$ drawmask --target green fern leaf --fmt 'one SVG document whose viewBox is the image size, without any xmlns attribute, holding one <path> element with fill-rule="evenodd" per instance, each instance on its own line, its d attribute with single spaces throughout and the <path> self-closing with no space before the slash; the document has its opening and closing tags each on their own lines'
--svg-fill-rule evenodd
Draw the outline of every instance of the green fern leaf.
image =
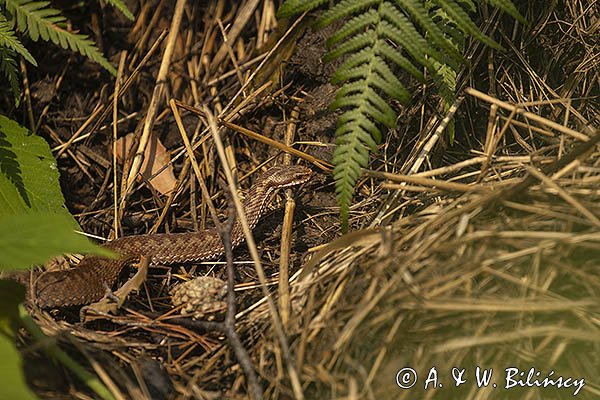
<svg viewBox="0 0 600 400">
<path fill-rule="evenodd" d="M 361 174 L 361 167 L 368 165 L 369 157 L 368 149 L 360 140 L 358 135 L 354 135 L 349 139 L 347 134 L 342 138 L 338 139 L 337 143 L 339 150 L 339 155 L 334 152 L 333 161 L 335 165 L 343 164 L 346 161 L 353 161 L 347 164 L 347 168 L 340 169 L 336 172 L 334 168 L 334 178 L 337 175 L 344 175 L 356 181 Z M 346 185 L 341 185 L 340 187 L 344 187 Z"/>
<path fill-rule="evenodd" d="M 366 48 L 349 56 L 336 70 L 333 76 L 331 81 L 336 84 L 341 83 L 352 78 L 356 77 L 355 67 L 360 66 L 365 66 L 369 62 L 373 55 L 373 52 L 371 48 Z M 358 72 L 363 76 L 364 76 L 364 73 Z"/>
<path fill-rule="evenodd" d="M 36 41 L 40 38 L 45 41 L 51 41 L 65 49 L 70 49 L 85 56 L 101 65 L 112 74 L 116 76 L 116 70 L 103 56 L 92 41 L 86 35 L 70 33 L 59 26 L 64 23 L 65 17 L 61 15 L 59 10 L 48 8 L 49 2 L 45 1 L 40 2 L 28 0 L 4 0 L 6 7 L 12 14 L 16 16 L 16 25 L 19 30 L 28 34 L 32 40 Z"/>
<path fill-rule="evenodd" d="M 337 43 L 349 36 L 354 34 L 362 30 L 369 25 L 375 24 L 380 21 L 380 17 L 375 9 L 370 9 L 363 14 L 362 14 L 353 18 L 344 24 L 343 27 L 336 32 L 327 40 L 327 45 L 332 46 Z"/>
<path fill-rule="evenodd" d="M 433 72 L 433 65 L 427 56 L 431 56 L 431 48 L 429 47 L 424 48 L 415 44 L 415 43 L 408 40 L 401 31 L 384 20 L 379 24 L 384 26 L 381 29 L 382 35 L 390 39 L 401 46 L 419 63 L 429 70 Z"/>
<path fill-rule="evenodd" d="M 403 47 L 413 58 L 428 69 L 431 67 L 431 63 L 428 59 L 428 56 L 442 62 L 446 60 L 438 51 L 426 42 L 424 38 L 418 34 L 412 25 L 407 21 L 400 21 L 393 25 L 386 20 L 381 20 L 380 27 L 381 34 L 387 37 Z"/>
<path fill-rule="evenodd" d="M 395 0 L 398 5 L 415 19 L 415 20 L 423 29 L 432 40 L 439 48 L 448 53 L 449 57 L 459 64 L 464 62 L 462 55 L 458 52 L 450 41 L 444 37 L 443 33 L 438 26 L 434 23 L 421 3 L 417 1 L 407 0 Z"/>
<path fill-rule="evenodd" d="M 342 18 L 352 15 L 357 12 L 368 8 L 374 5 L 381 3 L 381 0 L 342 0 L 321 16 L 318 21 L 316 27 L 322 28 Z"/>
<path fill-rule="evenodd" d="M 328 0 L 287 0 L 282 5 L 278 11 L 277 16 L 279 18 L 286 18 L 291 16 L 297 14 L 314 9 L 328 2 Z"/>
<path fill-rule="evenodd" d="M 333 50 L 327 53 L 323 58 L 324 61 L 330 61 L 340 57 L 344 55 L 358 51 L 367 46 L 372 46 L 377 39 L 377 33 L 373 30 L 368 30 L 368 31 L 357 35 L 342 44 L 338 46 Z"/>
<path fill-rule="evenodd" d="M 357 137 L 352 140 L 347 141 L 343 144 L 338 142 L 338 146 L 334 152 L 333 162 L 335 166 L 334 169 L 334 177 L 336 184 L 336 194 L 340 207 L 340 215 L 342 222 L 342 231 L 348 231 L 349 210 L 354 191 L 354 185 L 362 173 L 361 168 L 368 166 L 368 152 L 366 159 L 363 152 L 367 150 Z"/>
<path fill-rule="evenodd" d="M 11 25 L 1 13 L 0 15 L 0 47 L 3 47 L 11 49 L 17 53 L 22 56 L 30 63 L 35 66 L 37 66 L 37 62 L 29 52 L 22 44 L 17 37 L 16 37 Z"/>
<path fill-rule="evenodd" d="M 379 56 L 370 57 L 372 62 L 371 65 L 362 65 L 358 67 L 342 71 L 342 73 L 338 70 L 332 79 L 332 83 L 340 83 L 344 81 L 361 78 L 369 74 L 369 69 L 374 69 L 371 77 L 372 85 L 379 88 L 389 96 L 406 104 L 410 99 L 410 95 L 395 75 L 391 71 Z M 337 97 L 343 97 L 352 93 L 367 90 L 362 80 L 344 84 L 338 92 Z"/>
<path fill-rule="evenodd" d="M 338 128 L 335 133 L 336 137 L 342 137 L 349 133 L 354 132 L 366 146 L 368 146 L 371 151 L 375 152 L 377 149 L 377 142 L 373 139 L 372 131 L 367 129 L 371 127 L 365 127 L 364 121 L 371 121 L 368 119 L 363 119 L 360 121 L 355 121 L 352 123 L 347 124 Z M 371 123 L 373 127 L 379 131 L 375 125 Z"/>
<path fill-rule="evenodd" d="M 105 0 L 106 2 L 107 3 L 118 9 L 123 15 L 131 21 L 135 20 L 134 16 L 122 0 Z"/>
<path fill-rule="evenodd" d="M 394 112 L 377 93 L 368 87 L 367 87 L 359 94 L 358 94 L 341 97 L 336 98 L 330 106 L 333 109 L 348 107 L 353 107 L 362 109 L 364 114 L 371 116 L 375 120 L 389 127 L 394 127 L 396 116 Z M 380 107 L 382 100 L 385 105 L 384 107 Z"/>
<path fill-rule="evenodd" d="M 384 60 L 377 56 L 373 58 L 372 63 L 374 69 L 377 73 L 372 75 L 373 86 L 377 87 L 387 94 L 390 97 L 406 104 L 410 101 L 410 95 L 399 80 L 388 67 Z"/>
<path fill-rule="evenodd" d="M 371 133 L 372 138 L 374 139 L 376 144 L 381 143 L 383 138 L 381 132 L 375 123 L 374 123 L 369 119 L 364 117 L 364 115 L 356 109 L 347 111 L 340 116 L 339 121 L 339 126 L 335 133 L 337 137 L 344 134 L 352 127 L 356 124 L 360 125 L 362 128 Z"/>
<path fill-rule="evenodd" d="M 500 50 L 502 47 L 494 41 L 482 33 L 479 29 L 460 5 L 451 0 L 433 0 L 436 4 L 446 12 L 451 19 L 455 21 L 457 27 L 465 33 L 474 36 L 475 38 L 489 46 Z"/>
<path fill-rule="evenodd" d="M 417 69 L 410 61 L 400 54 L 397 50 L 393 48 L 386 42 L 380 41 L 375 49 L 377 55 L 381 56 L 386 59 L 387 59 L 409 73 L 421 82 L 425 84 L 425 78 L 422 72 Z"/>
<path fill-rule="evenodd" d="M 489 4 L 502 10 L 506 12 L 513 17 L 526 26 L 527 21 L 519 12 L 513 3 L 509 0 L 484 0 Z"/>
<path fill-rule="evenodd" d="M 388 100 L 395 99 L 403 103 L 409 103 L 410 94 L 395 73 L 395 66 L 408 72 L 421 81 L 425 82 L 422 66 L 429 71 L 446 102 L 453 98 L 457 70 L 464 61 L 461 52 L 464 37 L 462 33 L 467 33 L 491 46 L 499 46 L 483 34 L 472 21 L 465 10 L 474 11 L 474 3 L 470 0 L 331 0 L 332 6 L 317 21 L 317 27 L 325 27 L 341 19 L 347 19 L 328 41 L 330 49 L 323 59 L 327 61 L 343 57 L 345 58 L 332 77 L 332 83 L 342 84 L 330 108 L 344 110 L 338 121 L 338 127 L 335 134 L 337 147 L 333 157 L 336 192 L 339 204 L 343 230 L 347 229 L 351 201 L 355 185 L 362 172 L 369 162 L 369 151 L 375 151 L 382 139 L 381 124 L 390 127 L 395 127 L 397 117 Z M 286 0 L 280 10 L 291 13 L 310 9 L 324 3 L 319 1 Z M 508 12 L 514 12 L 510 0 L 484 0 L 497 5 Z"/>
<path fill-rule="evenodd" d="M 21 91 L 19 75 L 16 58 L 16 54 L 13 50 L 6 48 L 0 47 L 0 70 L 5 76 L 11 88 L 14 98 L 15 104 L 18 108 L 19 104 L 21 95 Z"/>
</svg>

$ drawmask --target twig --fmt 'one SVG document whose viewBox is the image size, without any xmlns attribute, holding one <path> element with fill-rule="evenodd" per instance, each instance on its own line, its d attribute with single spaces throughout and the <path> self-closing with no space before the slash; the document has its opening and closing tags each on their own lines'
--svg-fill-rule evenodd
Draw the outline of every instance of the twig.
<svg viewBox="0 0 600 400">
<path fill-rule="evenodd" d="M 222 224 L 219 233 L 224 246 L 227 268 L 227 309 L 224 324 L 224 331 L 240 365 L 248 381 L 248 388 L 252 398 L 258 400 L 263 399 L 263 393 L 261 388 L 251 360 L 240 338 L 235 329 L 235 324 L 236 306 L 234 289 L 235 285 L 235 281 L 233 259 L 233 252 L 231 234 L 234 224 L 236 212 L 232 194 L 223 184 L 223 189 L 228 199 L 229 209 L 228 218 L 225 224 Z"/>
<path fill-rule="evenodd" d="M 280 248 L 281 250 L 279 274 L 279 305 L 282 322 L 285 327 L 288 323 L 290 316 L 290 311 L 289 270 L 292 235 L 292 226 L 295 207 L 295 203 L 290 189 L 287 189 L 285 193 L 286 202 L 285 203 L 285 211 L 283 223 Z M 296 104 L 293 109 L 290 116 L 290 121 L 287 127 L 285 135 L 285 143 L 288 147 L 293 142 L 296 129 L 296 121 L 299 116 L 299 108 Z M 287 152 L 284 156 L 284 162 L 287 166 L 291 164 L 291 155 Z"/>
<path fill-rule="evenodd" d="M 146 146 L 151 139 L 155 118 L 158 111 L 158 107 L 163 98 L 167 75 L 171 62 L 171 57 L 173 53 L 177 36 L 178 36 L 186 0 L 178 0 L 175 6 L 175 10 L 164 55 L 163 56 L 153 93 L 146 117 L 141 139 L 127 179 L 127 192 L 122 194 L 124 200 L 128 191 L 130 191 L 142 165 L 143 157 Z"/>
<path fill-rule="evenodd" d="M 276 305 L 267 286 L 267 279 L 259 257 L 255 242 L 247 222 L 242 205 L 237 197 L 233 197 L 239 220 L 242 226 L 247 245 L 252 257 L 259 280 L 263 294 L 267 302 L 275 333 L 279 342 L 288 370 L 291 383 L 296 399 L 304 399 L 303 391 L 298 373 L 291 355 L 289 345 L 280 319 L 278 314 Z M 224 166 L 224 170 L 232 193 L 236 193 L 235 183 L 231 171 L 228 167 L 224 149 L 218 130 L 217 123 L 213 115 L 208 107 L 204 106 L 203 110 L 208 121 L 220 159 Z"/>
</svg>

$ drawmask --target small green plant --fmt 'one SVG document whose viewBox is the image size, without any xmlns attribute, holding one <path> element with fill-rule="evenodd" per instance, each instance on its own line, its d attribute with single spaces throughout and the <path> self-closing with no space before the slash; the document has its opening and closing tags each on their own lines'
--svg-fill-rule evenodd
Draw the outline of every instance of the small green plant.
<svg viewBox="0 0 600 400">
<path fill-rule="evenodd" d="M 337 147 L 333 155 L 334 175 L 343 231 L 347 231 L 350 205 L 356 183 L 364 168 L 368 165 L 370 152 L 374 152 L 382 139 L 381 125 L 393 128 L 396 124 L 397 115 L 390 105 L 390 100 L 395 100 L 408 105 L 411 96 L 394 71 L 398 69 L 404 70 L 421 82 L 425 82 L 423 67 L 429 72 L 447 105 L 453 101 L 456 73 L 463 63 L 461 52 L 465 35 L 469 35 L 492 47 L 501 47 L 481 32 L 468 14 L 476 9 L 472 0 L 329 0 L 286 0 L 278 12 L 279 17 L 287 17 L 316 8 L 326 3 L 331 7 L 317 19 L 316 28 L 322 28 L 340 20 L 346 21 L 327 39 L 330 50 L 324 57 L 325 62 L 342 57 L 344 61 L 337 69 L 332 80 L 341 86 L 330 108 L 344 110 L 339 119 L 336 134 Z M 490 5 L 498 7 L 523 22 L 523 18 L 510 0 L 486 0 Z"/>
<path fill-rule="evenodd" d="M 68 252 L 89 252 L 105 254 L 101 249 L 91 243 L 88 239 L 74 231 L 79 225 L 64 206 L 64 199 L 60 189 L 58 168 L 49 146 L 43 138 L 34 135 L 11 119 L 0 115 L 0 271 L 29 268 L 34 264 L 44 263 L 53 257 Z M 19 304 L 24 300 L 26 290 L 15 282 L 0 279 L 0 353 L 4 368 L 0 368 L 0 385 L 3 389 L 0 398 L 29 399 L 35 398 L 28 389 L 22 376 L 20 356 L 14 346 L 15 324 L 23 324 L 34 337 L 44 343 L 43 348 L 77 374 L 104 399 L 112 399 L 96 380 L 82 368 L 78 366 L 51 341 L 47 340 Z"/>
<path fill-rule="evenodd" d="M 34 41 L 42 40 L 47 42 L 49 41 L 65 49 L 69 49 L 85 56 L 101 65 L 112 74 L 116 75 L 116 70 L 100 52 L 93 42 L 85 35 L 66 31 L 66 19 L 59 10 L 50 7 L 50 1 L 12 0 L 0 0 L 0 71 L 6 78 L 11 87 L 17 104 L 20 97 L 20 81 L 16 57 L 21 56 L 32 65 L 37 66 L 37 62 L 28 50 L 24 46 L 19 38 L 19 34 L 24 34 Z M 127 18 L 134 20 L 133 16 L 121 0 L 109 0 L 107 2 L 118 8 Z"/>
</svg>

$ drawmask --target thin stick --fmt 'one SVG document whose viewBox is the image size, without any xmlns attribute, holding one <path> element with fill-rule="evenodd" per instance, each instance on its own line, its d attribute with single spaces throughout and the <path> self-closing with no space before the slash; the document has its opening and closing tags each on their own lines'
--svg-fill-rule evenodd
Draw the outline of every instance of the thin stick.
<svg viewBox="0 0 600 400">
<path fill-rule="evenodd" d="M 524 116 L 529 119 L 537 122 L 572 137 L 581 141 L 588 141 L 590 137 L 582 133 L 566 127 L 557 123 L 530 112 L 528 112 L 518 106 L 513 105 L 499 100 L 493 97 L 472 88 L 466 88 L 464 92 L 474 97 L 478 98 L 491 104 L 495 104 L 500 107 Z"/>
<path fill-rule="evenodd" d="M 559 196 L 563 198 L 567 203 L 571 205 L 592 222 L 596 227 L 600 227 L 600 220 L 590 211 L 586 208 L 576 199 L 570 195 L 556 183 L 551 179 L 547 176 L 533 167 L 529 166 L 528 165 L 527 169 L 530 174 L 541 181 L 545 185 L 557 191 Z"/>
<path fill-rule="evenodd" d="M 87 118 L 83 125 L 71 136 L 67 142 L 53 148 L 52 151 L 58 150 L 57 159 L 69 147 L 74 143 L 85 139 L 94 133 L 107 116 L 110 110 L 105 104 L 101 104 L 93 111 L 91 116 Z M 167 33 L 163 31 L 140 63 L 125 82 L 119 92 L 119 97 L 121 97 L 130 87 L 141 70 L 151 58 Z M 81 135 L 94 121 L 100 114 L 100 116 L 90 129 L 90 132 L 85 135 Z M 108 98 L 108 102 L 112 102 L 112 98 Z"/>
<path fill-rule="evenodd" d="M 224 120 L 221 120 L 221 124 L 235 131 L 243 134 L 251 138 L 276 148 L 286 153 L 294 155 L 307 161 L 313 164 L 326 172 L 330 172 L 333 168 L 331 164 L 298 150 L 267 137 L 259 134 L 248 129 Z"/>
<path fill-rule="evenodd" d="M 291 245 L 292 228 L 295 208 L 295 202 L 292 195 L 291 189 L 286 189 L 285 194 L 286 199 L 285 206 L 285 211 L 282 230 L 280 252 L 279 285 L 279 308 L 283 325 L 286 326 L 289 320 L 290 312 L 289 272 Z M 291 112 L 289 121 L 285 135 L 285 143 L 288 147 L 293 141 L 296 128 L 296 121 L 299 116 L 299 109 L 296 104 Z M 288 153 L 284 155 L 284 162 L 287 166 L 291 164 L 291 155 Z"/>
<path fill-rule="evenodd" d="M 127 52 L 122 50 L 120 58 L 115 86 L 113 97 L 113 141 L 112 145 L 113 171 L 113 196 L 114 218 L 114 237 L 115 239 L 119 237 L 119 223 L 118 200 L 117 167 L 117 145 L 118 123 L 118 104 L 119 98 L 118 94 L 120 89 Z"/>
<path fill-rule="evenodd" d="M 233 260 L 233 252 L 231 236 L 236 214 L 235 207 L 235 201 L 233 200 L 236 196 L 225 187 L 223 191 L 227 194 L 229 207 L 228 219 L 219 231 L 224 246 L 227 268 L 227 309 L 224 324 L 226 335 L 240 365 L 247 379 L 249 391 L 253 399 L 259 400 L 263 399 L 263 394 L 262 389 L 259 384 L 257 376 L 248 353 L 245 348 L 235 328 L 236 303 L 234 290 L 235 286 L 235 278 Z"/>
<path fill-rule="evenodd" d="M 254 239 L 249 227 L 247 221 L 241 202 L 237 196 L 233 196 L 238 217 L 243 229 L 247 245 L 253 259 L 255 267 L 263 293 L 269 308 L 275 332 L 280 344 L 282 352 L 288 367 L 288 372 L 296 400 L 304 399 L 301 383 L 293 360 L 292 359 L 281 321 L 278 314 L 276 305 L 268 289 L 266 276 L 260 260 Z M 223 144 L 219 135 L 217 123 L 213 115 L 208 107 L 204 106 L 203 110 L 208 121 L 209 125 L 218 153 L 220 159 L 223 164 L 225 173 L 231 193 L 236 193 L 236 189 L 235 182 L 230 169 L 228 165 Z"/>
<path fill-rule="evenodd" d="M 165 50 L 161 63 L 153 93 L 148 109 L 139 145 L 127 179 L 127 188 L 125 193 L 122 194 L 124 199 L 133 186 L 133 184 L 141 168 L 143 160 L 145 148 L 150 140 L 159 104 L 162 102 L 163 98 L 166 79 L 171 63 L 171 58 L 179 32 L 186 0 L 178 0 L 176 4 L 175 9 Z"/>
</svg>

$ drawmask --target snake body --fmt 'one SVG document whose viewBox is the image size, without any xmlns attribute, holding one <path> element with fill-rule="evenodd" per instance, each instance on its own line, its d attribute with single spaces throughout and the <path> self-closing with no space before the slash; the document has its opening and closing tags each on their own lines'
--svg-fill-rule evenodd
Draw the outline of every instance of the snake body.
<svg viewBox="0 0 600 400">
<path fill-rule="evenodd" d="M 38 273 L 22 272 L 13 274 L 10 278 L 25 283 L 28 287 L 29 299 L 42 308 L 52 308 L 83 305 L 100 300 L 115 283 L 121 272 L 127 265 L 139 260 L 143 256 L 149 257 L 152 264 L 169 264 L 197 262 L 216 258 L 224 254 L 225 249 L 217 230 L 213 228 L 197 232 L 165 234 L 151 234 L 130 236 L 117 239 L 102 246 L 118 254 L 119 258 L 113 259 L 92 255 L 85 256 L 74 269 Z M 274 166 L 258 178 L 249 191 L 244 202 L 244 211 L 251 230 L 256 226 L 273 191 L 303 183 L 310 178 L 312 171 L 308 168 L 300 166 Z M 240 219 L 236 218 L 231 233 L 232 247 L 236 247 L 245 240 Z"/>
</svg>

